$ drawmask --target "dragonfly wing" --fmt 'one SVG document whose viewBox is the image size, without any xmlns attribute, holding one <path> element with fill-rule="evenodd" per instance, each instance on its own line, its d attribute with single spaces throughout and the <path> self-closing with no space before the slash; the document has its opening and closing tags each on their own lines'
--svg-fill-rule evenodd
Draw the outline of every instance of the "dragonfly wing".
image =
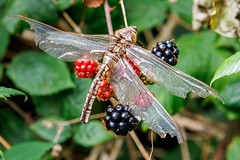
<svg viewBox="0 0 240 160">
<path fill-rule="evenodd" d="M 159 58 L 150 53 L 150 51 L 134 45 L 131 45 L 127 50 L 126 54 L 128 58 L 129 58 L 138 66 L 142 73 L 159 85 L 164 87 L 172 94 L 179 97 L 185 98 L 187 93 L 189 92 L 193 92 L 204 98 L 210 95 L 211 95 L 218 98 L 224 103 L 224 101 L 220 94 L 212 88 L 206 84 L 180 71 L 163 61 Z"/>
<path fill-rule="evenodd" d="M 175 136 L 177 137 L 179 143 L 183 143 L 183 138 L 178 128 L 171 117 L 157 100 L 153 96 L 144 85 L 132 68 L 128 62 L 124 59 L 119 59 L 119 61 L 111 70 L 111 80 L 110 82 L 114 89 L 114 92 L 118 98 L 119 102 L 122 104 L 128 104 L 130 113 L 132 113 L 135 117 L 139 117 L 147 123 L 149 128 L 153 130 L 157 133 L 162 137 L 165 137 L 168 132 L 172 137 Z"/>
<path fill-rule="evenodd" d="M 79 59 L 88 59 L 97 60 L 102 59 L 104 53 L 113 47 L 116 43 L 116 38 L 111 35 L 89 35 L 66 32 L 60 30 L 45 24 L 32 19 L 27 18 L 22 16 L 14 15 L 8 15 L 11 17 L 18 18 L 23 20 L 30 24 L 31 29 L 35 30 L 34 36 L 36 45 L 45 52 L 54 57 L 64 61 L 75 61 Z"/>
</svg>

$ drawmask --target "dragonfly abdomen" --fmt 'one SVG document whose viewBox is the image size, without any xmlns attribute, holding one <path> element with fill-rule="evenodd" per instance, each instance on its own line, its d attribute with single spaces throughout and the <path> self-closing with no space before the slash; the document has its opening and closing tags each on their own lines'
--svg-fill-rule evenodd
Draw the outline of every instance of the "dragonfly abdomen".
<svg viewBox="0 0 240 160">
<path fill-rule="evenodd" d="M 95 77 L 92 83 L 90 88 L 85 102 L 84 105 L 80 119 L 80 122 L 83 123 L 88 123 L 89 121 L 90 114 L 92 109 L 92 106 L 97 95 L 97 92 L 101 83 L 102 79 L 108 70 L 112 68 L 118 61 L 118 57 L 113 53 L 109 52 L 108 54 L 107 52 L 103 59 L 103 63 L 100 70 L 99 71 Z"/>
</svg>

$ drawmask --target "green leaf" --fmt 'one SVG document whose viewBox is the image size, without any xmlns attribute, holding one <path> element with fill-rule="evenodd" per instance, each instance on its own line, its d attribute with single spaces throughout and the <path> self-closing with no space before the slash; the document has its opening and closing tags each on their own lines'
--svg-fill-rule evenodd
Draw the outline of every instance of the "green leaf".
<svg viewBox="0 0 240 160">
<path fill-rule="evenodd" d="M 128 22 L 130 27 L 132 25 L 137 27 L 140 32 L 144 30 L 153 28 L 154 27 L 159 24 L 163 23 L 165 16 L 165 12 L 167 9 L 167 1 L 163 0 L 159 1 L 160 0 L 138 0 L 137 2 L 134 0 L 129 0 L 125 1 L 125 4 Z"/>
<path fill-rule="evenodd" d="M 90 147 L 104 142 L 114 138 L 116 136 L 114 136 L 109 133 L 104 129 L 104 125 L 99 121 L 95 120 L 92 120 L 88 123 L 90 124 L 81 124 L 77 126 L 76 131 L 74 135 L 74 138 L 75 142 L 81 145 L 86 147 Z"/>
<path fill-rule="evenodd" d="M 6 151 L 5 154 L 6 159 L 9 160 L 37 160 L 41 159 L 41 158 L 51 147 L 55 145 L 56 144 L 52 143 L 34 141 L 32 142 L 27 142 L 14 145 L 11 149 Z"/>
<path fill-rule="evenodd" d="M 92 79 L 88 78 L 89 79 L 78 78 L 74 78 L 77 76 L 73 75 L 75 84 L 76 84 L 76 88 L 70 90 L 66 96 L 63 100 L 64 109 L 63 110 L 64 118 L 69 119 L 80 117 L 83 106 L 87 95 L 92 82 Z"/>
<path fill-rule="evenodd" d="M 3 137 L 11 144 L 19 143 L 25 141 L 35 140 L 35 138 L 32 133 L 29 129 L 24 122 L 22 118 L 18 117 L 15 113 L 10 110 L 6 110 L 1 107 L 0 108 L 0 132 L 2 137 Z"/>
<path fill-rule="evenodd" d="M 178 47 L 180 51 L 180 54 L 178 59 L 178 63 L 176 67 L 177 68 L 182 71 L 208 84 L 210 81 L 218 66 L 223 62 L 226 57 L 230 55 L 230 53 L 224 50 L 218 49 L 215 46 L 215 42 L 217 34 L 213 32 L 208 31 L 208 32 L 195 33 L 187 34 L 181 37 L 177 42 Z"/>
<path fill-rule="evenodd" d="M 227 85 L 225 90 L 221 92 L 221 94 L 223 97 L 225 101 L 225 105 L 229 107 L 239 109 L 240 107 L 240 86 L 239 88 L 240 84 L 240 81 L 238 80 L 239 81 L 232 82 Z"/>
<path fill-rule="evenodd" d="M 240 145 L 240 138 L 238 137 L 234 137 L 232 141 L 228 146 L 227 151 L 227 156 L 226 154 L 227 160 L 235 160 L 240 159 L 240 153 L 239 155 Z"/>
<path fill-rule="evenodd" d="M 71 0 L 58 0 L 56 4 L 57 8 L 62 11 L 70 7 L 71 5 Z"/>
<path fill-rule="evenodd" d="M 5 98 L 17 95 L 21 95 L 25 96 L 25 102 L 27 99 L 27 95 L 26 94 L 22 92 L 11 88 L 1 87 L 0 88 L 0 98 Z"/>
<path fill-rule="evenodd" d="M 0 48 L 0 59 L 1 61 L 3 57 L 6 49 L 8 45 L 9 41 L 9 34 L 5 28 L 0 24 L 0 45 L 1 43 Z M 1 74 L 0 76 L 1 78 Z"/>
<path fill-rule="evenodd" d="M 59 91 L 75 87 L 70 77 L 70 74 L 67 67 L 65 63 L 50 56 L 49 56 L 42 52 L 36 51 L 28 51 L 22 53 L 15 57 L 10 65 L 7 70 L 7 74 L 8 76 L 18 88 L 20 88 L 30 94 L 30 95 L 39 96 L 47 95 L 59 92 Z"/>
<path fill-rule="evenodd" d="M 56 137 L 57 133 L 58 130 L 61 123 L 61 122 L 65 122 L 66 120 L 60 117 L 50 116 L 52 117 L 45 117 L 32 124 L 29 128 L 37 134 L 44 139 L 48 140 L 53 142 L 55 137 Z M 65 125 L 61 134 L 57 142 L 59 143 L 64 141 L 70 137 L 71 137 L 71 126 L 69 125 Z"/>
<path fill-rule="evenodd" d="M 172 13 L 177 14 L 184 20 L 190 24 L 192 23 L 192 11 L 193 1 L 191 0 L 178 0 L 178 1 L 170 3 Z"/>
<path fill-rule="evenodd" d="M 238 73 L 240 70 L 240 52 L 239 52 L 235 54 L 226 59 L 222 64 L 217 70 L 215 73 L 215 74 L 211 81 L 211 84 L 218 79 L 226 76 L 230 76 L 230 75 Z"/>
<path fill-rule="evenodd" d="M 64 94 L 65 92 L 64 93 L 60 92 L 60 93 L 48 96 L 33 96 L 31 97 L 33 102 L 35 106 L 36 112 L 40 115 L 45 116 L 56 115 L 60 116 L 63 110 L 63 99 L 65 98 L 66 94 Z"/>
<path fill-rule="evenodd" d="M 43 20 L 46 22 L 52 22 L 56 23 L 58 19 L 58 15 L 55 6 L 52 1 L 48 0 L 10 0 L 12 1 L 8 1 L 8 2 L 5 9 L 7 13 L 12 14 L 24 15 L 28 17 L 30 17 L 34 19 Z M 18 19 L 8 18 L 10 17 L 5 16 L 2 21 L 6 28 L 10 33 L 12 33 L 16 30 L 17 24 L 18 24 L 20 20 Z"/>
</svg>

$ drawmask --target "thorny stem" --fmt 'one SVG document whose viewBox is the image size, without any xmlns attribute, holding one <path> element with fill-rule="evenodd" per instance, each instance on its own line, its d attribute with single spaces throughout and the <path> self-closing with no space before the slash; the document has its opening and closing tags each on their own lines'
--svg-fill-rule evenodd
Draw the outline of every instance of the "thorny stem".
<svg viewBox="0 0 240 160">
<path fill-rule="evenodd" d="M 106 19 L 107 24 L 108 32 L 110 35 L 113 35 L 113 29 L 111 20 L 111 16 L 110 15 L 111 9 L 108 4 L 107 0 L 104 0 L 104 7 Z"/>
<path fill-rule="evenodd" d="M 125 26 L 126 27 L 128 27 L 126 16 L 126 13 L 124 4 L 123 0 L 120 0 L 120 2 L 122 10 L 124 20 Z"/>
</svg>

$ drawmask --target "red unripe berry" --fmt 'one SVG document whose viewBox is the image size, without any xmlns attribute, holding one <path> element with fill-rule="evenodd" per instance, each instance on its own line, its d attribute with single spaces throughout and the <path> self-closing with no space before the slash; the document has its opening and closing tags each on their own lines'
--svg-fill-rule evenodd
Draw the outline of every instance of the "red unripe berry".
<svg viewBox="0 0 240 160">
<path fill-rule="evenodd" d="M 113 86 L 110 84 L 109 83 L 108 90 L 108 91 L 113 92 Z"/>
<path fill-rule="evenodd" d="M 76 61 L 75 64 L 75 66 L 80 66 L 81 65 L 80 62 L 82 61 Z"/>
<path fill-rule="evenodd" d="M 99 72 L 98 71 L 98 67 L 95 67 L 94 72 L 95 73 Z"/>
<path fill-rule="evenodd" d="M 102 94 L 103 95 L 99 95 L 100 100 L 101 99 L 105 99 L 104 95 Z"/>
<path fill-rule="evenodd" d="M 87 70 L 87 69 L 86 65 L 81 65 L 80 68 L 81 72 L 86 72 Z"/>
<path fill-rule="evenodd" d="M 75 72 L 80 71 L 80 66 L 76 65 L 74 69 Z"/>
<path fill-rule="evenodd" d="M 106 86 L 107 82 L 103 80 L 100 85 L 100 88 L 104 88 Z"/>
<path fill-rule="evenodd" d="M 138 76 L 140 74 L 140 70 L 139 69 L 135 69 L 135 72 Z"/>
<path fill-rule="evenodd" d="M 112 93 L 109 91 L 105 91 L 104 93 L 104 97 L 109 98 L 111 97 Z"/>
<path fill-rule="evenodd" d="M 78 63 L 79 67 L 81 65 L 85 65 L 85 61 L 79 61 L 79 65 Z"/>
<path fill-rule="evenodd" d="M 89 72 L 93 72 L 94 70 L 94 66 L 92 65 L 88 65 L 87 68 L 88 73 Z"/>
<path fill-rule="evenodd" d="M 94 74 L 91 72 L 86 72 L 86 77 L 93 77 Z"/>
<path fill-rule="evenodd" d="M 87 66 L 91 64 L 91 61 L 85 61 L 85 65 Z"/>
<path fill-rule="evenodd" d="M 98 96 L 102 95 L 103 91 L 103 89 L 101 88 L 99 88 L 97 94 Z"/>
<path fill-rule="evenodd" d="M 97 66 L 97 62 L 93 60 L 92 60 L 90 64 L 94 66 Z"/>
<path fill-rule="evenodd" d="M 78 72 L 79 74 L 79 78 L 86 78 L 86 73 L 84 72 Z"/>
</svg>

